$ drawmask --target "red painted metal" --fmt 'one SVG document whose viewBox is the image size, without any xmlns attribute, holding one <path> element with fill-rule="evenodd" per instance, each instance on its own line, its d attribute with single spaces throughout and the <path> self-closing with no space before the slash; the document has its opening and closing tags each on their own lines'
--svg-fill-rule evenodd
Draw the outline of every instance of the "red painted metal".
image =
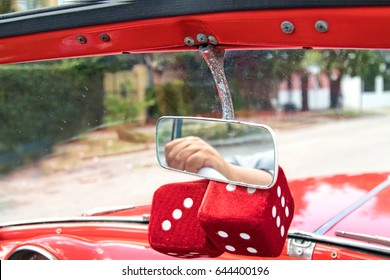
<svg viewBox="0 0 390 280">
<path fill-rule="evenodd" d="M 373 188 L 382 182 L 387 179 L 388 173 L 373 173 L 350 176 L 344 175 L 340 175 L 324 178 L 310 178 L 303 180 L 297 180 L 289 183 L 290 188 L 296 204 L 293 222 L 290 228 L 304 231 L 313 232 L 323 224 L 365 195 Z M 327 233 L 327 235 L 334 236 L 334 230 L 353 231 L 363 233 L 390 236 L 390 217 L 389 190 L 385 190 L 352 215 L 350 215 Z M 370 209 L 370 213 L 365 215 L 367 207 Z M 377 217 L 381 220 L 376 221 L 373 217 Z M 371 225 L 369 230 L 366 225 Z"/>
<path fill-rule="evenodd" d="M 144 52 L 194 50 L 196 47 L 187 47 L 183 41 L 186 36 L 195 37 L 200 32 L 216 37 L 220 48 L 227 49 L 311 48 L 390 48 L 389 34 L 390 26 L 390 7 L 369 7 L 361 8 L 294 9 L 287 12 L 283 10 L 268 10 L 207 14 L 143 20 L 64 30 L 0 39 L 0 64 L 63 58 L 113 54 L 125 52 Z M 314 27 L 316 20 L 326 20 L 330 26 L 328 32 L 322 33 L 318 32 Z M 286 34 L 281 31 L 280 24 L 286 20 L 291 21 L 295 26 L 295 31 L 291 34 Z M 104 32 L 110 37 L 109 43 L 101 40 L 99 35 Z M 85 44 L 81 44 L 76 38 L 82 34 L 87 40 Z"/>
<path fill-rule="evenodd" d="M 317 244 L 313 255 L 313 260 L 376 260 L 387 259 L 382 257 L 357 251 L 345 249 L 345 248 L 338 247 L 320 244 Z"/>
</svg>

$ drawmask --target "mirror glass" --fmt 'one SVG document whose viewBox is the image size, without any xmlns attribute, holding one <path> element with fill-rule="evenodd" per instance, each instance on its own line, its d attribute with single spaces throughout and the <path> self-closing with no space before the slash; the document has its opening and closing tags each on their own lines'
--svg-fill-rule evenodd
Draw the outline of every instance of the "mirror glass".
<svg viewBox="0 0 390 280">
<path fill-rule="evenodd" d="M 159 164 L 165 168 L 219 181 L 256 188 L 268 188 L 272 187 L 277 176 L 277 168 L 276 145 L 272 130 L 267 126 L 231 120 L 183 117 L 163 117 L 158 120 L 156 128 L 157 156 Z"/>
</svg>

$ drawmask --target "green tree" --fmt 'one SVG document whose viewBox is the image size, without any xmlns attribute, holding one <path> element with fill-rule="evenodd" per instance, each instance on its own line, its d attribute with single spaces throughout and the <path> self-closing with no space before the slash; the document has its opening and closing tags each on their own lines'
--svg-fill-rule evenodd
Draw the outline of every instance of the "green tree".
<svg viewBox="0 0 390 280">
<path fill-rule="evenodd" d="M 229 62 L 232 66 L 233 76 L 242 97 L 245 108 L 251 108 L 263 110 L 273 110 L 271 99 L 276 97 L 279 82 L 284 79 L 289 79 L 292 72 L 301 68 L 301 62 L 304 56 L 302 51 L 292 50 L 266 50 L 262 51 L 242 51 L 229 53 L 228 58 Z"/>
<path fill-rule="evenodd" d="M 0 3 L 0 14 L 4 14 L 8 13 L 13 12 L 12 7 L 12 5 L 13 1 L 11 0 L 2 0 Z"/>
<path fill-rule="evenodd" d="M 149 116 L 153 117 L 164 114 L 191 114 L 209 112 L 215 109 L 219 112 L 220 110 L 218 95 L 210 70 L 200 54 L 196 52 L 179 52 L 177 53 L 156 53 L 143 55 L 143 62 L 149 68 L 150 83 L 147 100 L 154 105 L 149 108 Z"/>
<path fill-rule="evenodd" d="M 93 73 L 76 70 L 69 64 L 60 65 L 46 62 L 48 63 L 37 63 L 2 66 L 0 73 L 0 130 L 0 173 L 5 172 L 50 152 L 52 145 L 58 142 L 66 140 L 93 127 L 100 125 L 103 117 L 103 79 L 102 72 Z"/>
<path fill-rule="evenodd" d="M 360 76 L 363 80 L 375 77 L 381 73 L 381 66 L 384 61 L 383 55 L 379 52 L 359 50 L 336 49 L 338 50 L 332 50 L 312 51 L 313 53 L 308 56 L 306 63 L 311 63 L 319 65 L 322 71 L 324 71 L 328 77 L 330 82 L 330 108 L 334 109 L 338 107 L 339 99 L 341 95 L 341 83 L 342 79 L 345 75 L 356 76 Z"/>
</svg>

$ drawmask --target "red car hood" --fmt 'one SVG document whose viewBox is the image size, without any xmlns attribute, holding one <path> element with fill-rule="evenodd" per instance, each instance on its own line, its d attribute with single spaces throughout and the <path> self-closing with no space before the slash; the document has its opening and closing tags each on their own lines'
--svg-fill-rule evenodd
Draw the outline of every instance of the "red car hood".
<svg viewBox="0 0 390 280">
<path fill-rule="evenodd" d="M 295 201 L 295 215 L 290 229 L 302 231 L 313 232 L 330 236 L 335 236 L 336 231 L 350 232 L 385 237 L 390 238 L 390 182 L 388 173 L 375 173 L 373 174 L 366 174 L 349 176 L 345 175 L 340 175 L 332 177 L 316 178 L 311 178 L 303 180 L 296 180 L 289 183 L 290 188 Z"/>
</svg>

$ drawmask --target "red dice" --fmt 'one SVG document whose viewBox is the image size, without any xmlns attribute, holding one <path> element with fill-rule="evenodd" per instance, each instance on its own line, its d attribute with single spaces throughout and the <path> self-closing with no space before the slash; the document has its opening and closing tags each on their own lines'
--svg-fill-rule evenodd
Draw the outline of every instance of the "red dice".
<svg viewBox="0 0 390 280">
<path fill-rule="evenodd" d="M 162 186 L 154 193 L 149 226 L 149 242 L 152 248 L 158 251 L 172 256 L 185 258 L 208 257 L 215 257 L 220 255 L 224 252 L 218 249 L 210 240 L 199 223 L 198 216 L 198 211 L 201 204 L 209 182 L 208 180 L 200 180 L 196 181 L 170 184 Z"/>
<path fill-rule="evenodd" d="M 205 194 L 201 208 L 199 210 L 199 222 L 213 243 L 221 250 L 231 253 L 236 254 L 267 257 L 276 257 L 281 254 L 287 235 L 288 230 L 292 220 L 294 209 L 294 202 L 288 187 L 286 178 L 283 171 L 280 167 L 278 177 L 276 184 L 270 189 L 258 189 L 250 188 L 211 181 Z"/>
</svg>

